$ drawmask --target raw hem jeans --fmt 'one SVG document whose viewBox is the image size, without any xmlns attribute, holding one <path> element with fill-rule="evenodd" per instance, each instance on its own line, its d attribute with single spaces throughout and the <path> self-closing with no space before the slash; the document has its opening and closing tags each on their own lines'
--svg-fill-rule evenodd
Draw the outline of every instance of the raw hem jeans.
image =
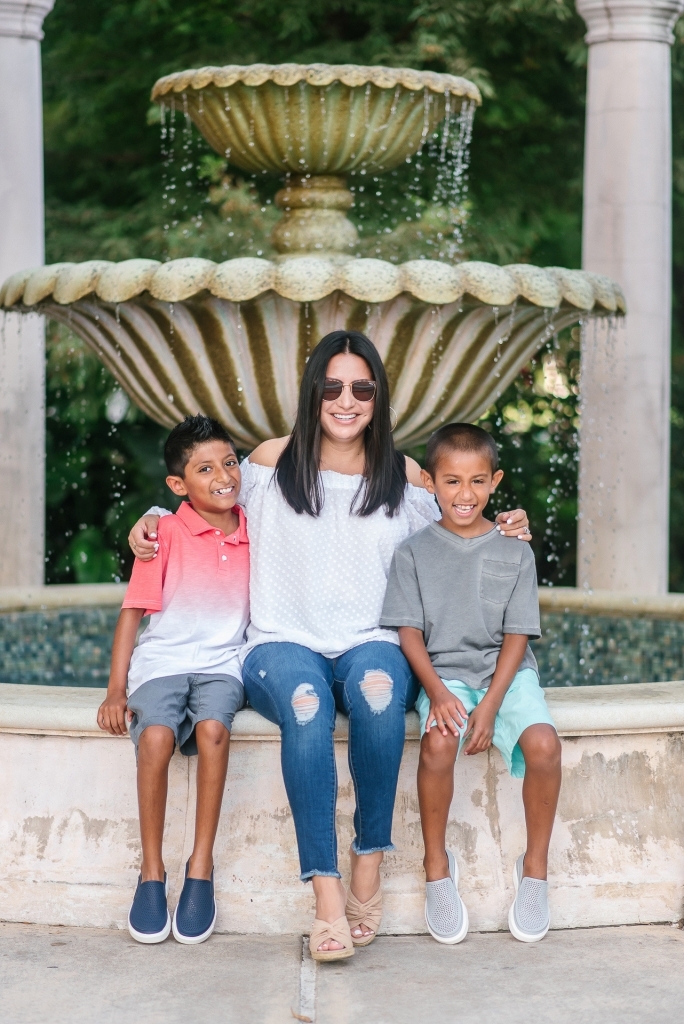
<svg viewBox="0 0 684 1024">
<path fill-rule="evenodd" d="M 360 855 L 392 849 L 391 828 L 398 775 L 405 739 L 405 712 L 415 704 L 418 686 L 398 645 L 382 641 L 371 641 L 356 647 L 332 660 L 299 645 L 285 642 L 267 643 L 252 649 L 244 664 L 243 677 L 247 698 L 257 712 L 280 727 L 282 772 L 296 828 L 302 881 L 316 875 L 338 877 L 336 822 L 337 778 L 333 739 L 336 709 L 349 716 L 349 765 L 356 796 L 354 851 Z"/>
</svg>

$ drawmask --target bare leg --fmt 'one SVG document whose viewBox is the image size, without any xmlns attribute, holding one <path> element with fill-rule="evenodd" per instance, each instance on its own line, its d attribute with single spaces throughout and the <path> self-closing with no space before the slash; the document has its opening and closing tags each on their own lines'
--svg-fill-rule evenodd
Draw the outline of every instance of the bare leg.
<svg viewBox="0 0 684 1024">
<path fill-rule="evenodd" d="M 550 725 L 540 724 L 528 727 L 522 734 L 519 741 L 526 762 L 526 770 L 523 785 L 523 799 L 527 830 L 527 847 L 523 867 L 523 877 L 531 877 L 546 880 L 548 851 L 561 784 L 561 744 L 555 730 Z"/>
<path fill-rule="evenodd" d="M 449 877 L 449 869 L 445 846 L 448 817 L 454 789 L 454 768 L 459 740 L 449 732 L 446 737 L 435 727 L 424 733 L 421 744 L 417 781 L 422 830 L 425 849 L 424 866 L 428 883 Z"/>
<path fill-rule="evenodd" d="M 352 871 L 351 875 L 350 888 L 352 892 L 361 903 L 367 902 L 377 891 L 381 883 L 380 868 L 384 855 L 382 851 L 369 854 L 359 855 L 350 849 Z M 356 938 L 372 934 L 372 929 L 364 925 L 360 925 L 352 930 L 352 935 Z"/>
<path fill-rule="evenodd" d="M 344 915 L 346 902 L 344 887 L 339 879 L 323 876 L 313 876 L 312 882 L 316 899 L 316 918 L 331 923 Z M 383 852 L 359 856 L 351 851 L 352 871 L 351 889 L 361 902 L 366 902 L 377 890 L 380 883 L 379 868 L 383 858 Z M 327 940 L 319 946 L 319 950 L 334 950 L 343 948 L 341 944 L 333 940 Z M 352 934 L 358 936 L 370 934 L 372 930 L 364 927 L 354 929 Z"/>
<path fill-rule="evenodd" d="M 163 881 L 165 869 L 162 854 L 162 846 L 168 786 L 168 766 L 173 753 L 175 741 L 173 731 L 166 726 L 154 725 L 146 728 L 141 735 L 138 746 L 137 784 L 142 851 L 142 881 Z"/>
<path fill-rule="evenodd" d="M 344 916 L 346 903 L 344 887 L 339 879 L 327 876 L 313 876 L 312 883 L 316 899 L 316 918 L 331 923 Z M 334 940 L 327 940 L 318 947 L 318 951 L 324 951 L 342 949 L 342 944 Z"/>
<path fill-rule="evenodd" d="M 194 847 L 189 861 L 188 876 L 197 879 L 210 879 L 213 868 L 213 849 L 220 815 L 229 755 L 230 733 L 221 722 L 206 719 L 196 725 L 196 733 L 198 752 L 197 781 L 197 802 Z"/>
</svg>

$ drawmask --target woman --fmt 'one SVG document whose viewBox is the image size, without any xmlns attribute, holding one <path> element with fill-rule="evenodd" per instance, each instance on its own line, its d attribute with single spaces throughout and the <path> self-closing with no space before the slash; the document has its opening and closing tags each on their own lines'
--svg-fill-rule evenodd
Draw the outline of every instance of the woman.
<svg viewBox="0 0 684 1024">
<path fill-rule="evenodd" d="M 416 701 L 417 685 L 399 648 L 397 633 L 377 626 L 394 548 L 410 534 L 439 516 L 435 503 L 421 485 L 419 465 L 395 450 L 392 437 L 388 383 L 382 361 L 370 340 L 358 332 L 335 331 L 323 338 L 308 360 L 301 384 L 296 423 L 291 436 L 261 443 L 243 464 L 241 502 L 247 510 L 251 548 L 251 618 L 243 666 L 246 695 L 253 708 L 281 728 L 283 775 L 297 834 L 302 880 L 312 880 L 317 905 L 310 945 L 314 959 L 343 959 L 374 939 L 381 921 L 382 899 L 379 869 L 385 851 L 392 849 L 391 822 L 405 734 L 405 713 Z M 337 787 L 333 739 L 336 709 L 349 716 L 349 763 L 356 799 L 350 892 L 346 898 L 338 870 L 335 819 Z M 157 518 L 148 514 L 131 530 L 131 547 L 138 557 L 152 557 Z M 502 534 L 530 538 L 524 511 L 499 515 Z"/>
</svg>

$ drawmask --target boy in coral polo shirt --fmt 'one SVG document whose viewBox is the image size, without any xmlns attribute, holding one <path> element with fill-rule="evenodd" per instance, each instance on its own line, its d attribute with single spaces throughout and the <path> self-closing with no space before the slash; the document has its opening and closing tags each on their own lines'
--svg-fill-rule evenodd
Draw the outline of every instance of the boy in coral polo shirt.
<svg viewBox="0 0 684 1024">
<path fill-rule="evenodd" d="M 213 931 L 216 919 L 213 866 L 213 850 L 226 776 L 231 728 L 234 716 L 245 702 L 238 656 L 249 618 L 249 552 L 245 516 L 236 504 L 240 487 L 240 471 L 234 445 L 224 428 L 216 421 L 200 415 L 187 418 L 170 433 L 164 451 L 170 490 L 185 498 L 176 513 L 160 520 L 157 555 L 147 563 L 136 560 L 116 628 L 107 696 L 97 713 L 100 728 L 118 736 L 128 729 L 136 747 L 142 864 L 128 923 L 130 933 L 139 942 L 154 943 L 165 940 L 171 929 L 179 943 L 202 943 Z M 184 885 L 172 921 L 167 905 L 168 884 L 162 854 L 169 763 L 177 743 L 183 755 L 199 754 L 197 774 L 197 806 L 194 849 L 186 866 Z M 151 620 L 135 648 L 136 633 L 144 614 Z"/>
</svg>

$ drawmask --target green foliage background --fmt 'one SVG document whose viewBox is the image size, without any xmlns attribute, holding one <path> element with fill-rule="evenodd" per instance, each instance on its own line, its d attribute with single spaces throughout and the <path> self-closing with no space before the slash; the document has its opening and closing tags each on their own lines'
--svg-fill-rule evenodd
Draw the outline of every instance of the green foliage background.
<svg viewBox="0 0 684 1024">
<path fill-rule="evenodd" d="M 177 156 L 192 168 L 175 178 L 177 202 L 172 216 L 160 153 L 158 111 L 149 104 L 149 90 L 158 76 L 190 66 L 265 61 L 384 63 L 465 74 L 477 82 L 486 98 L 475 119 L 465 235 L 460 258 L 579 267 L 586 58 L 583 24 L 570 0 L 293 0 L 269 0 L 59 0 L 46 21 L 43 47 L 48 261 L 201 255 L 219 260 L 270 249 L 268 237 L 275 215 L 271 200 L 278 183 L 267 178 L 245 180 L 227 169 L 197 138 Z M 126 532 L 141 510 L 154 501 L 166 501 L 160 452 L 164 431 L 133 408 L 115 425 L 105 415 L 116 384 L 85 347 L 65 329 L 51 325 L 48 340 L 48 582 L 127 578 Z M 501 445 L 506 476 L 498 505 L 524 504 L 532 521 L 541 580 L 574 584 L 578 333 L 557 338 L 555 356 L 562 386 L 551 394 L 539 361 L 523 373 L 485 420 Z M 440 210 L 429 206 L 433 183 L 429 161 L 418 182 L 415 168 L 404 168 L 380 185 L 381 199 L 365 206 L 359 192 L 355 213 L 362 235 L 361 251 L 391 259 L 441 252 Z M 684 60 L 675 49 L 676 244 L 674 397 L 677 408 L 684 408 L 684 250 L 684 123 L 676 99 L 684 93 Z M 684 460 L 680 455 L 684 418 L 673 414 L 673 520 L 684 508 Z M 672 588 L 684 590 L 684 545 L 673 530 Z"/>
</svg>

